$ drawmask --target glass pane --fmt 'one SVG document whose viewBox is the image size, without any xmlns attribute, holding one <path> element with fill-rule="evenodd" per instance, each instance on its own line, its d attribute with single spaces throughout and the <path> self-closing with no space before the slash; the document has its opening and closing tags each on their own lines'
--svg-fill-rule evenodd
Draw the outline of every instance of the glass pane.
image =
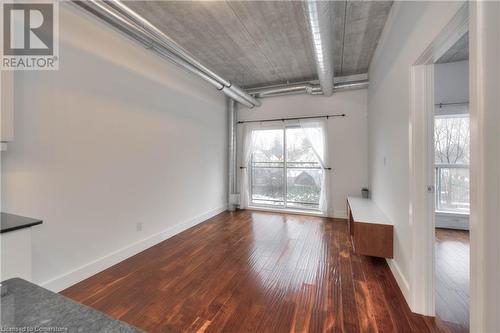
<svg viewBox="0 0 500 333">
<path fill-rule="evenodd" d="M 307 140 L 301 128 L 291 127 L 293 128 L 287 128 L 286 132 L 287 152 L 287 162 L 310 162 L 317 165 L 317 159 L 311 146 Z"/>
<path fill-rule="evenodd" d="M 310 209 L 317 210 L 319 206 L 319 199 L 321 190 L 322 170 L 312 149 L 301 128 L 292 127 L 284 129 L 265 129 L 256 131 L 251 164 L 251 201 L 253 205 L 268 206 L 297 209 Z M 287 137 L 284 141 L 284 133 Z M 284 153 L 286 148 L 286 156 Z"/>
<path fill-rule="evenodd" d="M 284 162 L 284 156 L 283 129 L 270 129 L 268 130 L 259 130 L 254 132 L 255 138 L 255 142 L 253 151 L 252 162 Z"/>
<path fill-rule="evenodd" d="M 252 172 L 251 177 L 252 204 L 261 205 L 267 205 L 283 207 L 284 203 L 284 146 L 283 129 L 263 129 L 255 132 L 255 143 L 252 158 Z"/>
<path fill-rule="evenodd" d="M 439 168 L 437 170 L 438 192 L 438 210 L 443 211 L 451 211 L 456 212 L 469 213 L 470 206 L 469 201 L 469 168 Z"/>
<path fill-rule="evenodd" d="M 284 178 L 283 163 L 281 168 L 272 168 L 252 167 L 252 203 L 276 206 L 284 206 L 284 200 L 283 196 L 284 190 Z"/>
<path fill-rule="evenodd" d="M 321 187 L 322 169 L 287 169 L 287 206 L 293 208 L 319 209 L 319 202 Z"/>
<path fill-rule="evenodd" d="M 459 116 L 435 117 L 435 164 L 469 164 L 470 159 L 469 152 L 470 135 L 469 124 L 469 119 L 468 115 L 461 115 Z"/>
</svg>

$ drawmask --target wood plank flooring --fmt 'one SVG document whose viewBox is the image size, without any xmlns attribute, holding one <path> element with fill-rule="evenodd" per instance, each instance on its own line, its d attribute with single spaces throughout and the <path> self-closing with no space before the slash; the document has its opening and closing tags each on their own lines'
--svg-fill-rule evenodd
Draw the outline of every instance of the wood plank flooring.
<svg viewBox="0 0 500 333">
<path fill-rule="evenodd" d="M 438 318 L 438 324 L 441 320 L 445 326 L 456 332 L 469 332 L 469 326 L 469 232 L 467 231 L 436 228 L 436 315 Z"/>
<path fill-rule="evenodd" d="M 422 332 L 437 331 L 435 319 L 411 313 L 384 259 L 360 256 L 353 253 L 348 238 L 346 221 L 315 217 L 246 211 L 223 213 L 167 240 L 65 290 L 62 294 L 149 332 L 323 332 L 327 331 L 346 332 Z"/>
</svg>

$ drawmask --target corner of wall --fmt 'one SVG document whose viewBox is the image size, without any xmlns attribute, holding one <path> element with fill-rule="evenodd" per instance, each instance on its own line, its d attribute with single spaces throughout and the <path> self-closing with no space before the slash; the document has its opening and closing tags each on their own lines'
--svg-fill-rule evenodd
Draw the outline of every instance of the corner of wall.
<svg viewBox="0 0 500 333">
<path fill-rule="evenodd" d="M 190 220 L 179 223 L 158 233 L 154 234 L 108 254 L 88 263 L 40 284 L 44 287 L 55 292 L 61 291 L 114 265 L 147 249 L 190 228 L 207 220 L 223 212 L 228 208 L 224 205 L 197 216 Z"/>
</svg>

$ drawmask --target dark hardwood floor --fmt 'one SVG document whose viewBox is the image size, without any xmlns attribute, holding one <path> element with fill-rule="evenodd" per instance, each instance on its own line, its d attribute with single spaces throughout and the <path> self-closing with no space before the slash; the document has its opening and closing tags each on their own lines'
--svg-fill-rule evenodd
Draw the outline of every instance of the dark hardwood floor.
<svg viewBox="0 0 500 333">
<path fill-rule="evenodd" d="M 438 319 L 438 324 L 441 320 L 448 327 L 455 332 L 469 332 L 469 232 L 460 230 L 442 229 L 436 228 L 436 315 Z"/>
<path fill-rule="evenodd" d="M 346 221 L 304 216 L 245 211 L 232 212 L 226 212 L 169 239 L 63 291 L 62 294 L 149 332 L 318 332 L 331 331 L 354 332 L 420 332 L 437 331 L 435 319 L 414 314 L 410 311 L 384 259 L 353 255 L 348 237 Z"/>
</svg>

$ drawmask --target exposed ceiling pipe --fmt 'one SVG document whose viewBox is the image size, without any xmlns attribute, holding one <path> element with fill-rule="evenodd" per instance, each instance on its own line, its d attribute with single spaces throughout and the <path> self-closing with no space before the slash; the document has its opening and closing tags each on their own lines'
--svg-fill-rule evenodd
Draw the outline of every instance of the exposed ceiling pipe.
<svg viewBox="0 0 500 333">
<path fill-rule="evenodd" d="M 247 101 L 255 106 L 261 106 L 261 101 L 258 100 L 252 96 L 242 89 L 237 86 L 232 85 L 232 86 L 228 87 L 230 88 L 236 93 Z"/>
<path fill-rule="evenodd" d="M 254 106 L 254 105 L 239 95 L 233 90 L 229 88 L 224 86 L 221 90 L 229 97 L 238 102 L 248 107 L 249 108 L 253 108 Z"/>
<path fill-rule="evenodd" d="M 109 0 L 105 2 L 137 25 L 141 27 L 157 39 L 157 41 L 174 54 L 176 54 L 194 66 L 206 73 L 225 86 L 230 87 L 231 83 L 223 78 L 201 63 L 192 56 L 185 50 L 168 36 L 155 26 L 121 2 L 116 0 Z"/>
<path fill-rule="evenodd" d="M 247 92 L 255 97 L 260 98 L 273 97 L 278 96 L 298 94 L 322 95 L 322 89 L 318 83 L 305 82 L 291 85 L 272 86 L 259 88 L 247 89 Z M 334 85 L 334 91 L 341 91 L 358 89 L 362 89 L 367 87 L 369 83 L 368 79 L 355 81 L 338 83 Z"/>
<path fill-rule="evenodd" d="M 318 77 L 323 95 L 330 96 L 333 94 L 334 86 L 334 70 L 333 57 L 334 51 L 333 47 L 334 35 L 333 31 L 334 23 L 333 2 L 328 1 L 307 0 L 303 4 L 307 19 L 312 42 L 313 46 Z"/>
<path fill-rule="evenodd" d="M 234 100 L 230 98 L 226 98 L 226 105 L 228 124 L 228 209 L 231 211 L 235 210 L 236 201 L 235 198 L 235 194 L 237 193 L 236 182 L 236 174 L 237 166 L 236 168 L 237 156 L 237 136 L 236 132 L 237 124 L 237 106 Z"/>
<path fill-rule="evenodd" d="M 200 77 L 236 101 L 250 108 L 261 105 L 261 102 L 256 99 L 237 86 L 226 80 L 199 62 L 174 41 L 148 21 L 119 1 L 118 0 L 102 1 L 91 0 L 89 1 L 73 1 L 74 3 L 90 12 L 135 40 L 164 58 L 173 62 L 179 66 Z"/>
</svg>

